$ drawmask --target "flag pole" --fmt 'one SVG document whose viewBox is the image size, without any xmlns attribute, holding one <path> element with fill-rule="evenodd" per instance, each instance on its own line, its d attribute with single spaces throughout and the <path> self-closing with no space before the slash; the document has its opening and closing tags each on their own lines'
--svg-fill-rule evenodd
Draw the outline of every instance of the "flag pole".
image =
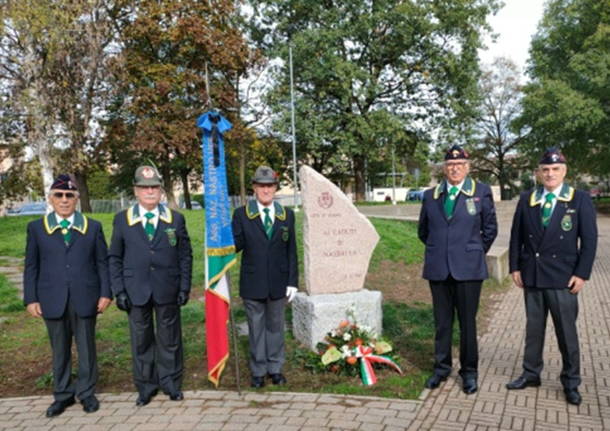
<svg viewBox="0 0 610 431">
<path fill-rule="evenodd" d="M 229 305 L 229 316 L 230 320 L 231 334 L 233 342 L 233 346 L 235 366 L 235 375 L 238 394 L 241 396 L 240 372 L 239 361 L 239 353 L 237 339 L 237 331 L 234 317 L 233 304 L 233 300 L 231 292 L 231 279 L 228 270 L 225 276 L 227 277 L 228 291 L 230 304 Z"/>
</svg>

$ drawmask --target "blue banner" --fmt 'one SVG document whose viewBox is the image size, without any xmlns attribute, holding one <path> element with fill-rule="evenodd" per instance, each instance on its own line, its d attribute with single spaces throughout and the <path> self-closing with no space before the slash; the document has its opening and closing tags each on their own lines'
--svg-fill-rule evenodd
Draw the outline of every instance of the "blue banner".
<svg viewBox="0 0 610 431">
<path fill-rule="evenodd" d="M 235 253 L 231 222 L 231 211 L 228 191 L 226 169 L 223 134 L 232 128 L 232 124 L 218 112 L 210 111 L 200 116 L 197 121 L 197 126 L 201 128 L 203 132 L 202 144 L 204 180 L 204 192 L 207 250 L 209 256 L 220 256 Z"/>
</svg>

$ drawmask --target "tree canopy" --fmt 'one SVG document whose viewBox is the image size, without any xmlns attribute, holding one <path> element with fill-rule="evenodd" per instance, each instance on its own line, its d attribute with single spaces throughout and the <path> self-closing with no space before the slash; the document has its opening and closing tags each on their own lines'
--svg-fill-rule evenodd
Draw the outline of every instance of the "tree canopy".
<svg viewBox="0 0 610 431">
<path fill-rule="evenodd" d="M 495 0 L 434 0 L 428 1 L 374 0 L 321 1 L 315 0 L 254 0 L 254 38 L 270 57 L 279 56 L 287 63 L 288 45 L 293 48 L 297 112 L 297 140 L 302 161 L 332 177 L 344 172 L 354 176 L 357 199 L 364 198 L 367 165 L 382 153 L 381 148 L 393 146 L 399 154 L 413 154 L 418 144 L 428 143 L 431 129 L 457 132 L 443 139 L 460 139 L 461 127 L 474 108 L 478 67 L 477 51 L 481 46 L 482 34 L 489 29 L 486 18 L 499 7 Z M 287 135 L 289 89 L 286 68 L 281 68 L 276 76 L 277 83 L 268 100 L 277 115 L 275 133 Z"/>
<path fill-rule="evenodd" d="M 518 127 L 528 126 L 531 130 L 523 148 L 537 158 L 544 147 L 559 145 L 568 158 L 570 165 L 582 172 L 605 176 L 610 172 L 610 153 L 608 146 L 610 130 L 610 3 L 606 0 L 551 0 L 547 3 L 544 15 L 531 45 L 529 74 L 533 81 L 525 87 L 525 97 L 523 101 L 523 113 L 518 122 Z"/>
</svg>

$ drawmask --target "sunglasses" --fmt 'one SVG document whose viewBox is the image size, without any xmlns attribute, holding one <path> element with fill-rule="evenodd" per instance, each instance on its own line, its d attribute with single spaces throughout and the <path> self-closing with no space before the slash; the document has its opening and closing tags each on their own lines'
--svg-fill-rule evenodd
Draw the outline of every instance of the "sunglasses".
<svg viewBox="0 0 610 431">
<path fill-rule="evenodd" d="M 69 192 L 54 192 L 52 196 L 58 199 L 61 199 L 65 197 L 67 199 L 72 199 L 76 197 L 75 193 Z"/>
</svg>

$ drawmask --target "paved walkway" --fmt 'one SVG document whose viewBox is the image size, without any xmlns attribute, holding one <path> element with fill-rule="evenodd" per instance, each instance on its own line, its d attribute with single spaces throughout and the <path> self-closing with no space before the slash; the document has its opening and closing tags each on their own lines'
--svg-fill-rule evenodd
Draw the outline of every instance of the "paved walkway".
<svg viewBox="0 0 610 431">
<path fill-rule="evenodd" d="M 599 217 L 600 241 L 597 260 L 592 278 L 580 296 L 580 330 L 583 383 L 580 388 L 584 400 L 581 406 L 571 406 L 565 402 L 559 379 L 561 365 L 560 356 L 550 322 L 545 350 L 545 368 L 541 387 L 509 392 L 503 387 L 506 382 L 520 374 L 524 331 L 524 311 L 521 291 L 514 288 L 500 298 L 488 330 L 480 339 L 480 391 L 468 397 L 461 392 L 459 379 L 454 375 L 436 391 L 424 390 L 419 400 L 399 400 L 322 394 L 266 393 L 245 392 L 241 397 L 236 392 L 216 391 L 186 392 L 184 402 L 171 402 L 164 396 L 157 396 L 147 407 L 135 408 L 135 394 L 100 394 L 101 410 L 93 414 L 85 414 L 79 406 L 73 406 L 58 418 L 48 419 L 43 415 L 51 400 L 51 396 L 8 399 L 0 399 L 0 429 L 13 430 L 209 430 L 323 430 L 327 429 L 394 430 L 610 430 L 610 288 L 610 218 Z"/>
</svg>

